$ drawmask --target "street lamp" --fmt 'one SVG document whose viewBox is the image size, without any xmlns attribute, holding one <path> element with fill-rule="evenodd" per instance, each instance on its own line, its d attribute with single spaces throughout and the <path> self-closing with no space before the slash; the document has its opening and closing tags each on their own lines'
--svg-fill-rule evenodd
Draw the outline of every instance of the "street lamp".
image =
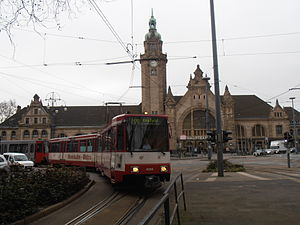
<svg viewBox="0 0 300 225">
<path fill-rule="evenodd" d="M 292 100 L 292 113 L 293 127 L 294 145 L 296 154 L 298 153 L 297 148 L 297 141 L 296 126 L 295 116 L 294 107 L 294 101 L 295 97 L 291 97 L 288 99 Z"/>
<path fill-rule="evenodd" d="M 210 130 L 210 126 L 209 113 L 209 109 L 208 92 L 210 87 L 209 82 L 210 78 L 209 76 L 208 78 L 206 73 L 205 77 L 202 78 L 202 80 L 206 81 L 206 92 L 205 96 L 206 102 L 206 131 L 209 132 Z M 211 160 L 212 155 L 212 151 L 211 142 L 209 141 L 207 142 L 208 146 L 207 144 L 208 152 L 208 160 Z"/>
</svg>

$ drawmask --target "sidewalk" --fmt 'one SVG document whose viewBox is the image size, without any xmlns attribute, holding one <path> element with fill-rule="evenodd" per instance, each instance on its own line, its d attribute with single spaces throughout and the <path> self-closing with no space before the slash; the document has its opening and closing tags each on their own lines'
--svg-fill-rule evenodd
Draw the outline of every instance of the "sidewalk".
<svg viewBox="0 0 300 225">
<path fill-rule="evenodd" d="M 263 176 L 246 173 L 225 173 L 224 177 L 211 176 L 212 174 L 201 173 L 196 177 L 186 182 L 185 187 L 187 203 L 187 212 L 182 211 L 182 224 L 187 225 L 278 225 L 291 224 L 296 225 L 300 224 L 300 174 L 298 179 L 273 179 L 263 174 Z"/>
</svg>

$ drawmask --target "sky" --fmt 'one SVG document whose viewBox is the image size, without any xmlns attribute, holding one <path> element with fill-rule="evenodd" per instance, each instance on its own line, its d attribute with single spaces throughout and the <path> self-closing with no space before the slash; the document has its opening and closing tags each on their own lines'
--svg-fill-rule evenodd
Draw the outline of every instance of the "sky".
<svg viewBox="0 0 300 225">
<path fill-rule="evenodd" d="M 102 105 L 108 102 L 121 102 L 125 104 L 139 104 L 141 100 L 141 68 L 138 62 L 134 66 L 130 63 L 107 65 L 105 63 L 131 60 L 124 47 L 125 45 L 136 55 L 136 59 L 144 53 L 143 42 L 149 27 L 148 23 L 151 16 L 151 8 L 157 23 L 157 30 L 161 35 L 163 43 L 163 52 L 168 55 L 167 72 L 167 85 L 170 86 L 174 95 L 184 95 L 190 76 L 199 64 L 203 72 L 213 80 L 213 69 L 210 10 L 209 0 L 188 0 L 184 1 L 174 0 L 96 0 L 97 5 L 124 45 L 121 45 L 95 9 L 88 1 L 69 1 L 75 4 L 71 13 L 61 12 L 55 21 L 47 19 L 41 24 L 36 23 L 34 29 L 31 22 L 21 21 L 11 29 L 11 37 L 4 32 L 0 32 L 0 102 L 13 99 L 23 107 L 29 105 L 35 93 L 39 95 L 45 106 L 52 93 L 63 101 L 57 101 L 57 105 Z M 224 94 L 226 84 L 232 95 L 256 95 L 274 107 L 277 98 L 281 106 L 293 106 L 290 97 L 295 97 L 294 106 L 300 112 L 300 84 L 300 20 L 299 16 L 300 0 L 214 0 L 219 69 L 220 93 Z"/>
</svg>

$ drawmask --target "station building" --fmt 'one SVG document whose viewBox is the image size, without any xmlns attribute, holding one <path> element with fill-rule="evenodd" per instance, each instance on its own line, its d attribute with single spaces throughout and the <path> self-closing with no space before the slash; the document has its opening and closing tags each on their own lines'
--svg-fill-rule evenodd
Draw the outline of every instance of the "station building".
<svg viewBox="0 0 300 225">
<path fill-rule="evenodd" d="M 207 150 L 206 131 L 215 129 L 215 95 L 211 90 L 209 80 L 204 75 L 199 65 L 195 65 L 194 73 L 190 77 L 185 94 L 180 96 L 173 95 L 171 87 L 167 87 L 166 73 L 167 69 L 167 54 L 163 53 L 163 43 L 161 37 L 156 28 L 156 20 L 152 15 L 149 21 L 149 32 L 145 35 L 144 46 L 144 54 L 140 54 L 142 90 L 142 101 L 140 105 L 98 106 L 81 106 L 51 107 L 44 106 L 39 96 L 36 94 L 30 104 L 23 108 L 18 107 L 17 112 L 0 125 L 1 140 L 47 139 L 54 137 L 72 136 L 81 134 L 94 133 L 101 131 L 113 116 L 123 113 L 137 114 L 141 113 L 156 114 L 168 114 L 171 135 L 170 144 L 172 150 L 179 149 L 197 149 L 198 152 Z M 282 107 L 277 100 L 276 105 L 273 107 L 255 95 L 232 95 L 227 85 L 221 97 L 221 113 L 223 130 L 231 131 L 233 139 L 224 146 L 229 150 L 247 153 L 251 153 L 258 148 L 267 148 L 271 140 L 279 140 L 284 138 L 284 132 L 289 131 L 294 128 L 293 123 L 293 116 L 296 124 L 296 137 L 300 137 L 300 113 L 291 107 Z"/>
</svg>

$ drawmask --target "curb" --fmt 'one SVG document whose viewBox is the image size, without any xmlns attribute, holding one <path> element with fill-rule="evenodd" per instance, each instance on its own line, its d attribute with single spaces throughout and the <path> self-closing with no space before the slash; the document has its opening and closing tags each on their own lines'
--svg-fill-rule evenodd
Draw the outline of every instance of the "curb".
<svg viewBox="0 0 300 225">
<path fill-rule="evenodd" d="M 23 219 L 17 221 L 9 225 L 26 225 L 31 223 L 54 212 L 70 203 L 82 195 L 86 192 L 94 185 L 95 181 L 93 180 L 92 180 L 81 190 L 73 195 L 67 199 L 63 201 L 50 206 L 46 208 L 41 210 L 38 212 Z"/>
</svg>

